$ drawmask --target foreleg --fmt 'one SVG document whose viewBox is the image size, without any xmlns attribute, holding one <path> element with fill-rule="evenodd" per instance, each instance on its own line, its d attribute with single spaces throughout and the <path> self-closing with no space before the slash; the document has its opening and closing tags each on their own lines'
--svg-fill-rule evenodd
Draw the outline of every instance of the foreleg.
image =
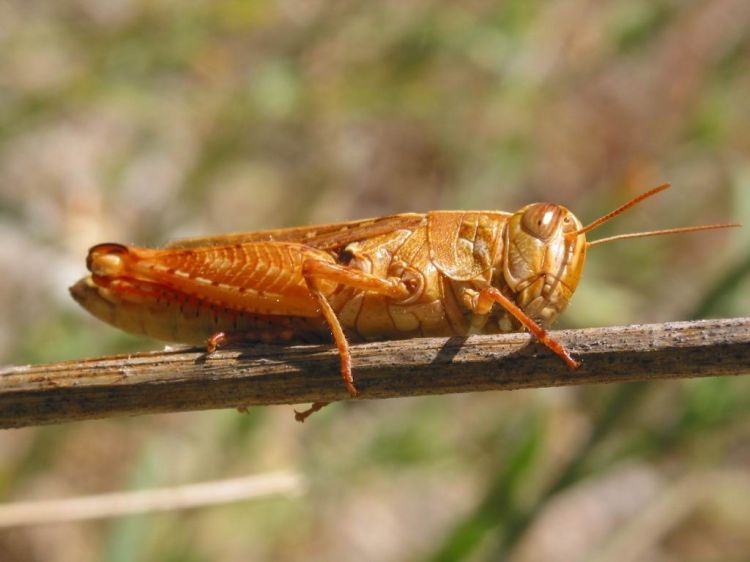
<svg viewBox="0 0 750 562">
<path fill-rule="evenodd" d="M 503 294 L 500 290 L 494 287 L 484 287 L 473 301 L 473 311 L 481 315 L 488 314 L 495 303 L 499 305 L 514 317 L 531 333 L 543 344 L 563 359 L 571 369 L 578 369 L 582 363 L 574 359 L 561 343 L 549 336 L 545 329 L 538 324 L 531 318 L 520 308 Z"/>
</svg>

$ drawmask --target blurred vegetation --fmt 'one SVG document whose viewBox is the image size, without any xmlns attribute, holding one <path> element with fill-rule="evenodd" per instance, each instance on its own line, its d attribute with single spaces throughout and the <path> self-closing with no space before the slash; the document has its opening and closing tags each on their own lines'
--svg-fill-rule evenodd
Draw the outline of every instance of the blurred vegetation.
<svg viewBox="0 0 750 562">
<path fill-rule="evenodd" d="M 745 0 L 627 0 L 343 2 L 336 0 L 69 1 L 0 3 L 0 281 L 0 352 L 4 364 L 47 361 L 151 348 L 161 345 L 115 331 L 86 316 L 67 296 L 67 287 L 83 274 L 86 247 L 107 240 L 157 245 L 179 236 L 324 222 L 435 208 L 513 209 L 537 199 L 566 204 L 587 222 L 649 186 L 670 180 L 676 188 L 601 229 L 599 235 L 721 221 L 750 222 L 750 3 Z M 293 421 L 291 408 L 262 408 L 245 415 L 224 411 L 118 419 L 0 432 L 0 499 L 45 498 L 184 483 L 280 468 L 297 469 L 311 482 L 306 496 L 110 521 L 31 528 L 0 533 L 0 561 L 455 560 L 745 560 L 750 549 L 749 485 L 727 496 L 707 490 L 678 517 L 659 518 L 659 506 L 686 478 L 750 472 L 750 382 L 739 378 L 495 393 L 341 404 L 327 408 L 302 427 Z M 625 242 L 592 250 L 581 287 L 560 325 L 572 327 L 750 314 L 750 228 L 737 231 Z M 644 512 L 658 519 L 650 535 L 629 530 Z"/>
</svg>

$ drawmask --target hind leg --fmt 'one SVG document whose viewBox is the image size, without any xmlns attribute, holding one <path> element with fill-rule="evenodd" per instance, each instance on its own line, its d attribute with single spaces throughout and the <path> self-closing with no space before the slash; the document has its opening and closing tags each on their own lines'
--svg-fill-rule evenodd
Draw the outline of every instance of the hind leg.
<svg viewBox="0 0 750 562">
<path fill-rule="evenodd" d="M 330 328 L 340 356 L 341 364 L 341 373 L 346 389 L 353 398 L 359 394 L 355 387 L 351 369 L 351 359 L 348 342 L 338 318 L 327 299 L 318 286 L 318 279 L 324 279 L 338 283 L 345 286 L 356 288 L 368 293 L 379 294 L 397 300 L 402 300 L 410 297 L 411 289 L 400 279 L 395 277 L 383 278 L 355 269 L 339 265 L 312 259 L 308 259 L 303 263 L 302 272 L 310 292 L 319 305 L 320 311 Z"/>
</svg>

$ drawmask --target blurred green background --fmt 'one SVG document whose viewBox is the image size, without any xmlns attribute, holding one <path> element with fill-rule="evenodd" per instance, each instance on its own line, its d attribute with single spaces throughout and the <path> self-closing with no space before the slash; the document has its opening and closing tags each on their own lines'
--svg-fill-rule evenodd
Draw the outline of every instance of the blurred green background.
<svg viewBox="0 0 750 562">
<path fill-rule="evenodd" d="M 159 348 L 161 344 L 121 333 L 90 318 L 68 297 L 67 287 L 83 274 L 86 249 L 102 240 L 158 245 L 174 237 L 338 221 L 400 212 L 458 208 L 513 210 L 535 200 L 568 205 L 585 223 L 655 184 L 670 180 L 675 188 L 602 228 L 598 235 L 725 221 L 750 223 L 750 2 L 743 0 L 384 1 L 84 0 L 0 2 L 0 355 L 5 365 Z M 173 485 L 281 469 L 297 471 L 309 482 L 306 494 L 197 510 L 0 532 L 0 561 L 25 561 L 469 560 L 556 561 L 590 560 L 741 561 L 750 553 L 750 380 L 737 378 L 490 393 L 336 404 L 299 426 L 288 407 L 138 417 L 0 432 L 0 500 L 4 502 Z M 592 249 L 580 288 L 559 326 L 579 327 L 750 314 L 750 227 L 733 231 L 623 242 Z"/>
</svg>

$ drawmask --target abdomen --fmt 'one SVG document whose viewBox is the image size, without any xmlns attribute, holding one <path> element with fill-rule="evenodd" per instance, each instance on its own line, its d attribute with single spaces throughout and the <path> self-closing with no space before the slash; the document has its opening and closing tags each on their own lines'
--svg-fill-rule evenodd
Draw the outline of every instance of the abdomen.
<svg viewBox="0 0 750 562">
<path fill-rule="evenodd" d="M 130 285 L 126 291 L 97 286 L 91 277 L 83 278 L 69 289 L 73 298 L 93 315 L 106 323 L 134 334 L 143 335 L 163 341 L 199 345 L 205 345 L 208 338 L 218 332 L 241 334 L 250 341 L 258 341 L 268 343 L 306 343 L 328 341 L 330 337 L 327 327 L 320 318 L 253 314 L 210 304 L 181 293 L 162 288 Z"/>
</svg>

